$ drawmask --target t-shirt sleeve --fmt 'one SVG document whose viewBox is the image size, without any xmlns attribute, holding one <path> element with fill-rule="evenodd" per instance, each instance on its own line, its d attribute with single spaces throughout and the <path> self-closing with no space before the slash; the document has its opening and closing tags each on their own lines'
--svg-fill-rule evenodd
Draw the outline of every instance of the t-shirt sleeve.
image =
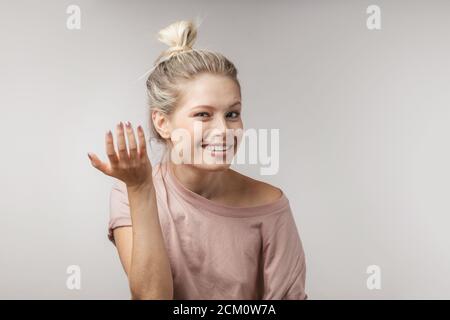
<svg viewBox="0 0 450 320">
<path fill-rule="evenodd" d="M 308 297 L 305 291 L 306 263 L 302 242 L 300 238 L 292 212 L 289 205 L 287 210 L 281 213 L 277 216 L 270 229 L 270 233 L 267 237 L 263 237 L 263 265 L 264 289 L 263 300 L 306 300 Z"/>
<path fill-rule="evenodd" d="M 111 242 L 115 245 L 113 230 L 118 227 L 125 226 L 131 226 L 132 224 L 127 191 L 126 184 L 122 181 L 114 178 L 114 182 L 110 192 L 110 215 L 108 227 L 108 237 Z"/>
</svg>

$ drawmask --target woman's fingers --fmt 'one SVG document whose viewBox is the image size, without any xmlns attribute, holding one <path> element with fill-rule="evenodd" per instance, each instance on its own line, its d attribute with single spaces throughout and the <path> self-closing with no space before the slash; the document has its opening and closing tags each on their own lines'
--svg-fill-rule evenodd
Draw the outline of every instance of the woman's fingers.
<svg viewBox="0 0 450 320">
<path fill-rule="evenodd" d="M 137 159 L 138 155 L 137 145 L 133 129 L 131 124 L 128 120 L 126 123 L 126 131 L 128 139 L 129 149 L 129 153 L 131 161 L 135 161 Z"/>
<path fill-rule="evenodd" d="M 118 166 L 119 159 L 115 150 L 114 145 L 113 136 L 110 130 L 106 133 L 105 140 L 106 152 L 112 167 L 114 167 Z"/>
<path fill-rule="evenodd" d="M 142 128 L 140 124 L 137 129 L 139 145 L 139 156 L 142 160 L 143 157 L 148 157 L 146 147 L 146 143 L 145 136 L 143 128 Z"/>
<path fill-rule="evenodd" d="M 123 162 L 128 163 L 129 159 L 126 143 L 124 132 L 124 127 L 122 122 L 119 122 L 121 123 L 117 125 L 117 142 L 120 161 L 125 161 Z"/>
<path fill-rule="evenodd" d="M 88 156 L 91 162 L 92 166 L 106 174 L 109 175 L 111 174 L 111 169 L 110 165 L 101 161 L 95 154 L 91 153 L 88 152 Z"/>
<path fill-rule="evenodd" d="M 107 175 L 115 177 L 122 176 L 122 169 L 127 169 L 132 168 L 136 165 L 141 165 L 141 162 L 136 160 L 143 160 L 148 159 L 144 130 L 140 124 L 137 128 L 138 139 L 136 139 L 134 131 L 131 124 L 128 120 L 125 125 L 121 121 L 117 126 L 117 153 L 111 129 L 105 135 L 105 149 L 110 162 L 102 162 L 95 154 L 88 152 L 88 156 L 91 162 L 92 166 L 101 171 Z M 129 145 L 127 148 L 127 140 Z"/>
</svg>

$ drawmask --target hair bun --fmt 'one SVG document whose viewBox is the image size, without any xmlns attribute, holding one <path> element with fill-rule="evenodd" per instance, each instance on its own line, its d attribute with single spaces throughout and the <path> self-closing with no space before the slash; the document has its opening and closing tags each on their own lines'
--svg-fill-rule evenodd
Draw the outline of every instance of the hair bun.
<svg viewBox="0 0 450 320">
<path fill-rule="evenodd" d="M 162 57 L 170 58 L 172 56 L 177 52 L 179 52 L 187 50 L 191 50 L 193 45 L 195 42 L 197 34 L 197 27 L 193 21 L 187 20 L 182 20 L 171 24 L 158 32 L 158 40 L 166 44 L 170 47 L 167 51 L 163 52 L 157 60 L 158 60 Z"/>
</svg>

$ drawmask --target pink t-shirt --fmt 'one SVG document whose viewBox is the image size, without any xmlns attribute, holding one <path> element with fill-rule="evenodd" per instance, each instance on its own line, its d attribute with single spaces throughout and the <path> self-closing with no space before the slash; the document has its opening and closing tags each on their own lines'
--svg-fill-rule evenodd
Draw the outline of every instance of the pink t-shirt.
<svg viewBox="0 0 450 320">
<path fill-rule="evenodd" d="M 308 299 L 305 289 L 305 280 L 306 272 L 305 255 L 288 199 L 283 192 L 281 197 L 272 203 L 249 207 L 236 207 L 220 204 L 210 200 L 186 188 L 174 174 L 170 166 L 163 162 L 153 167 L 153 182 L 155 187 L 158 211 L 162 232 L 170 262 L 173 277 L 174 299 Z M 116 179 L 110 195 L 110 204 L 109 239 L 114 243 L 112 231 L 115 227 L 132 225 L 125 182 Z"/>
</svg>

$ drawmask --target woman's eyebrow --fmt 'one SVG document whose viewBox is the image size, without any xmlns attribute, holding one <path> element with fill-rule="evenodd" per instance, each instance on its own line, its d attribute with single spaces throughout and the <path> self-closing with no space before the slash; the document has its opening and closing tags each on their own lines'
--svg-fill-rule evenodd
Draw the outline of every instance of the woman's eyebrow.
<svg viewBox="0 0 450 320">
<path fill-rule="evenodd" d="M 231 108 L 233 107 L 241 104 L 241 101 L 238 101 L 233 104 L 228 107 Z"/>
<path fill-rule="evenodd" d="M 214 106 L 206 105 L 199 105 L 192 108 L 193 109 L 205 107 L 203 108 L 210 108 L 215 109 L 215 107 Z M 241 101 L 238 101 L 234 103 L 227 108 L 229 109 L 233 107 L 241 104 Z"/>
</svg>

